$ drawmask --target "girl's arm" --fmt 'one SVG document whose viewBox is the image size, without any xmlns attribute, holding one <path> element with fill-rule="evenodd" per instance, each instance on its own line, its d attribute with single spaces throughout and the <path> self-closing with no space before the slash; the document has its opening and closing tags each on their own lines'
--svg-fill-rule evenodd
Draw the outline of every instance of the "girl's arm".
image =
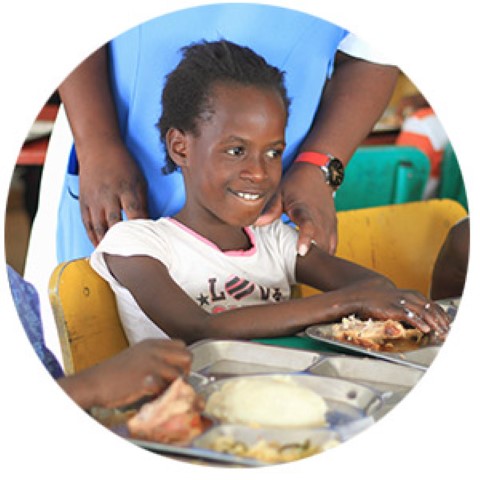
<svg viewBox="0 0 480 480">
<path fill-rule="evenodd" d="M 403 321 L 427 333 L 431 329 L 443 336 L 449 330 L 449 318 L 442 308 L 431 302 L 417 291 L 398 289 L 391 280 L 373 271 L 354 263 L 329 254 L 313 245 L 306 257 L 297 256 L 296 271 L 297 281 L 325 292 L 336 292 L 342 294 L 347 306 L 355 298 L 357 310 L 350 312 L 362 318 L 385 319 L 390 318 Z"/>
<path fill-rule="evenodd" d="M 89 409 L 95 406 L 109 408 L 114 408 L 128 405 L 146 396 L 158 395 L 172 382 L 178 377 L 189 373 L 191 365 L 192 356 L 184 343 L 176 340 L 147 339 L 140 342 L 112 357 L 75 374 L 59 378 L 58 383 L 71 398 L 80 406 L 85 409 Z"/>
<path fill-rule="evenodd" d="M 335 290 L 340 282 L 331 282 L 332 291 L 302 299 L 294 299 L 285 302 L 255 306 L 248 306 L 215 314 L 210 314 L 197 305 L 171 278 L 165 266 L 159 261 L 147 256 L 138 256 L 126 257 L 105 254 L 105 258 L 110 271 L 121 284 L 129 290 L 142 310 L 148 317 L 171 337 L 180 338 L 189 343 L 206 338 L 229 338 L 242 339 L 291 335 L 303 330 L 309 325 L 333 321 L 353 313 L 380 318 L 394 318 L 415 323 L 406 317 L 405 306 L 416 312 L 425 302 L 412 293 L 397 290 L 384 278 L 359 267 L 350 280 L 347 273 L 343 274 L 345 279 L 344 288 Z M 425 331 L 430 329 L 429 324 L 435 325 L 440 330 L 433 308 L 432 313 L 428 312 L 429 320 L 416 319 L 415 324 Z M 345 262 L 337 259 L 332 261 L 332 266 L 328 266 L 328 272 L 336 262 L 339 266 Z M 399 303 L 403 297 L 407 301 L 406 306 Z M 319 258 L 311 257 L 316 262 Z"/>
</svg>

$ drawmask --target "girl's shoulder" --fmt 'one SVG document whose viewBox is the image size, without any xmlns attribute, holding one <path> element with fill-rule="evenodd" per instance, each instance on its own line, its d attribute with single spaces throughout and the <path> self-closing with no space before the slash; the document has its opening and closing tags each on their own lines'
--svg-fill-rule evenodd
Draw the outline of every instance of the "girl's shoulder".
<svg viewBox="0 0 480 480">
<path fill-rule="evenodd" d="M 164 218 L 156 220 L 146 219 L 138 219 L 126 220 L 116 223 L 109 229 L 104 237 L 95 250 L 112 253 L 124 249 L 128 246 L 139 248 L 143 246 L 153 245 L 157 245 L 169 237 L 169 222 Z"/>
<path fill-rule="evenodd" d="M 168 228 L 169 222 L 167 218 L 161 218 L 156 220 L 150 219 L 134 219 L 121 221 L 113 225 L 108 231 L 105 237 L 112 236 L 135 235 L 135 236 L 139 235 L 158 234 Z"/>
<path fill-rule="evenodd" d="M 286 224 L 281 218 L 267 225 L 263 226 L 255 226 L 251 227 L 257 246 L 263 245 L 269 250 L 287 253 L 292 252 L 296 255 L 296 244 L 298 236 L 298 232 L 296 228 L 290 224 Z"/>
</svg>

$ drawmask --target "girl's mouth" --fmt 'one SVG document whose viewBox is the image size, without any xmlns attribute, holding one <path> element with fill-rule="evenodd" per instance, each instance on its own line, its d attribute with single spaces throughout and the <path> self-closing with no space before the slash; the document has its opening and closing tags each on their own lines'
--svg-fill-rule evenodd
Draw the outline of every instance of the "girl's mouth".
<svg viewBox="0 0 480 480">
<path fill-rule="evenodd" d="M 240 192 L 233 192 L 235 195 L 245 200 L 250 201 L 255 201 L 263 197 L 264 196 L 258 193 Z"/>
</svg>

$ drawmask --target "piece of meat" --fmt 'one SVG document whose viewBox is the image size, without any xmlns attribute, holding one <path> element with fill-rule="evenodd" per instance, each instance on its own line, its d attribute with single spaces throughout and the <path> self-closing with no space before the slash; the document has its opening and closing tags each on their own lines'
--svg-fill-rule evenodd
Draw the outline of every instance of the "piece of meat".
<svg viewBox="0 0 480 480">
<path fill-rule="evenodd" d="M 354 317 L 342 318 L 342 323 L 332 326 L 332 335 L 335 340 L 347 342 L 367 348 L 376 351 L 383 349 L 390 349 L 396 340 L 409 340 L 413 343 L 418 343 L 423 336 L 422 332 L 415 328 L 406 328 L 398 321 L 390 319 L 383 321 L 377 321 L 371 320 L 363 321 Z"/>
<path fill-rule="evenodd" d="M 146 440 L 177 445 L 188 445 L 192 439 L 203 432 L 203 424 L 201 414 L 204 405 L 194 389 L 182 379 L 178 377 L 163 394 L 156 399 L 143 405 L 135 416 L 128 420 L 127 425 L 131 435 L 136 438 Z"/>
</svg>

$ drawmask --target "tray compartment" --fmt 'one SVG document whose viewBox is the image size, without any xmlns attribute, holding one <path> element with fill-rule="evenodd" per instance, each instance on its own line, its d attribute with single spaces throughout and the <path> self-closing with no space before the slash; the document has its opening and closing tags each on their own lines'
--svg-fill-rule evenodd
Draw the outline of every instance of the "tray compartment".
<svg viewBox="0 0 480 480">
<path fill-rule="evenodd" d="M 330 427 L 334 429 L 338 427 L 345 427 L 363 418 L 372 416 L 375 412 L 379 410 L 383 404 L 380 393 L 373 389 L 364 385 L 337 378 L 325 377 L 305 373 L 307 374 L 284 374 L 264 375 L 264 377 L 290 377 L 291 380 L 299 385 L 309 388 L 323 397 L 328 406 L 327 421 Z M 199 393 L 206 398 L 215 391 L 219 390 L 228 379 L 214 381 L 199 389 Z M 260 377 L 260 375 L 245 376 L 246 377 Z"/>
<path fill-rule="evenodd" d="M 222 464 L 227 466 L 257 467 L 267 465 L 264 463 L 252 458 L 248 458 L 219 452 L 206 448 L 190 446 L 186 447 L 180 447 L 154 442 L 128 438 L 128 441 L 140 447 L 153 452 L 163 454 L 173 458 L 188 460 L 195 462 L 203 461 L 209 464 Z"/>
<path fill-rule="evenodd" d="M 320 453 L 341 443 L 341 439 L 338 433 L 328 429 L 297 429 L 293 430 L 277 429 L 265 429 L 261 428 L 255 429 L 238 425 L 220 425 L 213 428 L 193 441 L 193 447 L 207 449 L 213 449 L 214 442 L 221 437 L 229 437 L 241 443 L 250 448 L 258 442 L 263 440 L 269 443 L 274 442 L 283 447 L 294 444 L 303 444 L 307 442 L 318 451 L 314 454 Z M 258 461 L 265 462 L 265 459 L 256 457 Z M 224 451 L 219 453 L 229 454 Z"/>
<path fill-rule="evenodd" d="M 332 356 L 324 359 L 315 365 L 309 368 L 309 372 L 313 374 L 345 379 L 350 381 L 359 382 L 383 391 L 402 391 L 411 389 L 422 377 L 424 373 L 420 370 L 409 367 L 371 358 L 367 358 L 343 356 Z"/>
<path fill-rule="evenodd" d="M 246 341 L 212 340 L 208 340 L 195 343 L 189 347 L 193 355 L 192 371 L 208 377 L 214 380 L 226 377 L 254 374 L 287 373 L 304 371 L 320 360 L 324 356 L 316 352 L 259 344 Z"/>
<path fill-rule="evenodd" d="M 383 405 L 381 409 L 373 414 L 376 420 L 384 415 L 400 402 L 410 391 L 423 376 L 424 372 L 418 369 L 378 359 L 343 356 L 332 356 L 326 358 L 310 368 L 309 372 L 315 375 L 327 376 L 335 378 L 341 378 L 360 383 L 380 391 L 382 395 Z"/>
</svg>

